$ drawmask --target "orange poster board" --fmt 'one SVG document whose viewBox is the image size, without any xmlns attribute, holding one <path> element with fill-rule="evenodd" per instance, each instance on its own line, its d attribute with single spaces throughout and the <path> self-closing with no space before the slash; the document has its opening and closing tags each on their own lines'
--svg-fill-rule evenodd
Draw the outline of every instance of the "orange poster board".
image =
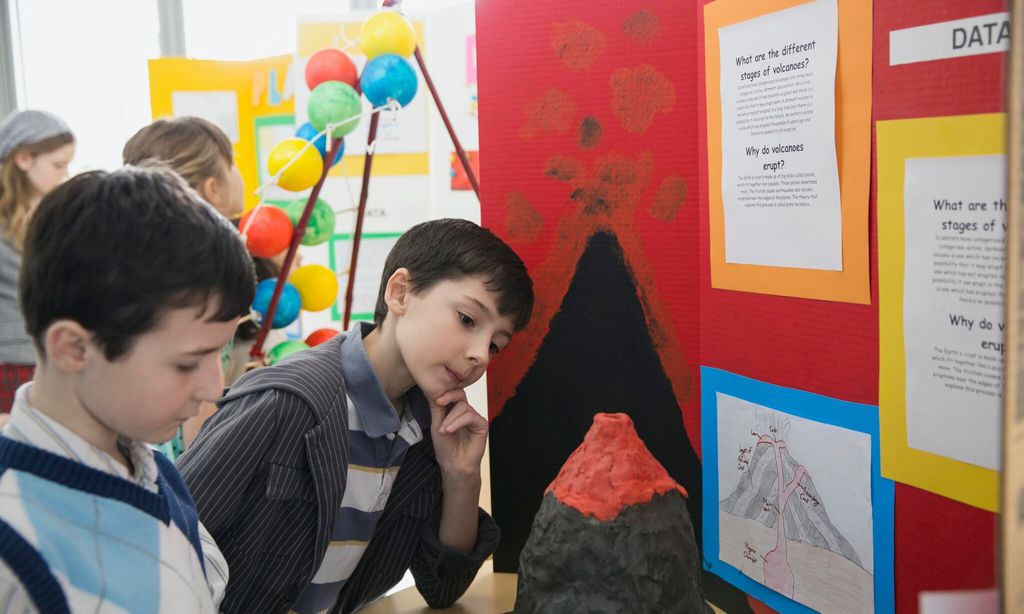
<svg viewBox="0 0 1024 614">
<path fill-rule="evenodd" d="M 722 114 L 720 88 L 719 28 L 804 4 L 806 0 L 717 0 L 704 7 L 706 98 L 711 273 L 713 287 L 750 292 L 864 304 L 870 303 L 868 236 L 870 181 L 872 28 L 872 3 L 852 0 L 838 0 L 838 55 L 836 73 L 835 137 L 841 200 L 843 270 L 835 271 L 730 263 L 726 263 L 724 210 L 722 196 Z"/>
</svg>

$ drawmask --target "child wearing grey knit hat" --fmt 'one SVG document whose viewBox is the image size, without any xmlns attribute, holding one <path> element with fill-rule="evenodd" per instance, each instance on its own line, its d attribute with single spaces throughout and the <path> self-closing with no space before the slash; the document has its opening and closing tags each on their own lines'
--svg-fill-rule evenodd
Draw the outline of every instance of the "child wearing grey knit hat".
<svg viewBox="0 0 1024 614">
<path fill-rule="evenodd" d="M 0 124 L 0 412 L 8 412 L 18 385 L 32 378 L 35 357 L 34 346 L 25 329 L 25 325 L 18 302 L 17 279 L 21 264 L 21 250 L 28 221 L 32 212 L 43 196 L 67 178 L 68 166 L 75 153 L 74 138 L 67 124 L 59 118 L 42 110 L 13 111 Z"/>
<path fill-rule="evenodd" d="M 8 115 L 0 124 L 0 230 L 3 239 L 20 252 L 24 232 L 30 212 L 43 196 L 66 179 L 68 175 L 67 167 L 75 153 L 74 138 L 66 123 L 50 113 L 34 110 L 16 110 Z"/>
<path fill-rule="evenodd" d="M 0 124 L 0 162 L 5 161 L 9 154 L 19 147 L 38 143 L 65 134 L 71 134 L 70 129 L 64 121 L 54 115 L 43 111 L 33 110 L 14 110 Z"/>
</svg>

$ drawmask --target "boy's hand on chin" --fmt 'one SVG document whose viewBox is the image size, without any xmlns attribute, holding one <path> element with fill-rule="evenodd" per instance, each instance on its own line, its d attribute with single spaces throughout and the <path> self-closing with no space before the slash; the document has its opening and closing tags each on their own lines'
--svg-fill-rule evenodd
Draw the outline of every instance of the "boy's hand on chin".
<svg viewBox="0 0 1024 614">
<path fill-rule="evenodd" d="M 446 392 L 430 402 L 431 414 L 431 433 L 433 445 L 438 463 L 446 480 L 453 478 L 479 479 L 481 462 L 487 440 L 488 422 L 469 404 L 464 389 L 457 388 Z"/>
</svg>

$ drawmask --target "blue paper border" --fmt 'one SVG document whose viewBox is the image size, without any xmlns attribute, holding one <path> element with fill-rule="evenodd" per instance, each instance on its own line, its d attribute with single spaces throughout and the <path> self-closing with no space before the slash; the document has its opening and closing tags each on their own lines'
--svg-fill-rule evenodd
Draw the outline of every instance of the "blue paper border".
<svg viewBox="0 0 1024 614">
<path fill-rule="evenodd" d="M 894 482 L 881 477 L 878 406 L 848 402 L 796 389 L 777 386 L 707 366 L 701 366 L 701 429 L 703 492 L 703 548 L 705 568 L 779 612 L 812 613 L 812 609 L 778 593 L 747 576 L 719 558 L 719 500 L 718 479 L 717 392 L 722 393 L 799 417 L 868 434 L 871 438 L 872 471 L 871 484 L 873 519 L 874 583 L 875 613 L 886 614 L 894 612 L 893 530 Z"/>
</svg>

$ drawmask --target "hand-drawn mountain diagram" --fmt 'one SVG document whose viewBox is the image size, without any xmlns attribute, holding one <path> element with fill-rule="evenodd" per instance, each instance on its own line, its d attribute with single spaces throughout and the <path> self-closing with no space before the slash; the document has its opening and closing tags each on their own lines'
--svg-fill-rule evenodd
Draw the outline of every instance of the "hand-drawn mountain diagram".
<svg viewBox="0 0 1024 614">
<path fill-rule="evenodd" d="M 720 432 L 720 472 L 731 471 L 733 475 L 720 481 L 720 494 L 730 493 L 720 501 L 720 558 L 770 589 L 822 612 L 873 612 L 873 565 L 857 549 L 829 517 L 829 509 L 837 509 L 863 494 L 859 480 L 848 486 L 834 483 L 856 466 L 834 467 L 834 463 L 856 464 L 861 442 L 856 439 L 861 434 L 719 395 L 726 403 L 719 405 L 719 419 L 735 422 L 723 431 L 733 447 L 725 450 Z M 870 510 L 852 530 L 859 540 L 870 534 Z M 846 437 L 845 453 L 829 460 L 829 448 Z M 742 410 L 729 416 L 728 400 L 734 401 Z M 794 448 L 808 452 L 806 465 Z M 819 489 L 816 479 L 827 480 L 829 488 Z M 821 439 L 815 435 L 822 430 L 836 431 Z M 870 471 L 870 457 L 867 451 L 863 470 Z M 738 431 L 743 424 L 747 434 Z"/>
</svg>

